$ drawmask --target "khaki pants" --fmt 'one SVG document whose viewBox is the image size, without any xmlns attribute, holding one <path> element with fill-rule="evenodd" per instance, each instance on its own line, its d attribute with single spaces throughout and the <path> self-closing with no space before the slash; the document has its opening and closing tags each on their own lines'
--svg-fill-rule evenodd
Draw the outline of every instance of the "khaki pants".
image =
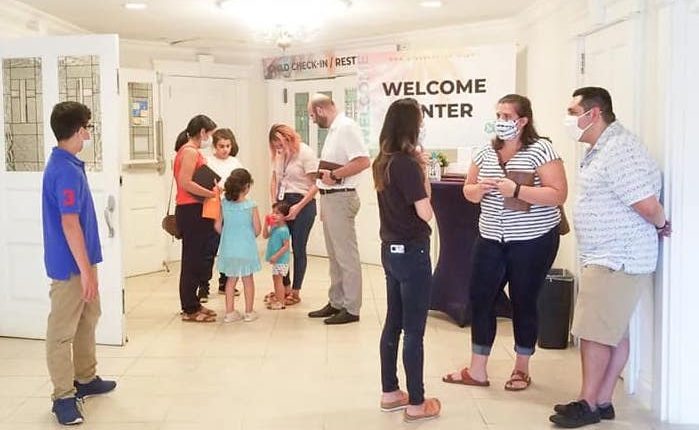
<svg viewBox="0 0 699 430">
<path fill-rule="evenodd" d="M 66 281 L 53 280 L 50 291 L 51 309 L 48 319 L 46 341 L 47 364 L 54 390 L 52 396 L 52 400 L 74 396 L 76 391 L 73 384 L 74 378 L 83 384 L 90 381 L 96 376 L 96 355 L 95 332 L 97 322 L 101 313 L 99 295 L 91 303 L 85 303 L 82 299 L 82 288 L 79 274 L 75 275 Z"/>
<path fill-rule="evenodd" d="M 331 283 L 329 293 L 330 305 L 337 309 L 344 308 L 351 314 L 359 316 L 362 300 L 362 275 L 355 226 L 355 218 L 360 206 L 360 202 L 356 191 L 321 194 L 321 217 L 325 241 L 329 259 Z"/>
</svg>

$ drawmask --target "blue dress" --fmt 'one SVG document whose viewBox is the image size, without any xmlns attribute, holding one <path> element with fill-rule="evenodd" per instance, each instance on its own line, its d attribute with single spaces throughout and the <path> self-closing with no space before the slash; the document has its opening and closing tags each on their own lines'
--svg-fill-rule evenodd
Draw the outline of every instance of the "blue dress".
<svg viewBox="0 0 699 430">
<path fill-rule="evenodd" d="M 245 200 L 241 202 L 236 202 L 223 199 L 222 204 L 223 227 L 219 246 L 217 267 L 219 271 L 230 277 L 239 277 L 251 275 L 261 269 L 253 223 L 253 210 L 257 205 L 253 200 Z"/>
</svg>

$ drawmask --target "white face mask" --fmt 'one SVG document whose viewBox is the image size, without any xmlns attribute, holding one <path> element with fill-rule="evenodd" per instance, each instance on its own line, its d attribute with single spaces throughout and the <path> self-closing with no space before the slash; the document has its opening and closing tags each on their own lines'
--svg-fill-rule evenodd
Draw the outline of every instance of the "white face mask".
<svg viewBox="0 0 699 430">
<path fill-rule="evenodd" d="M 200 140 L 200 147 L 203 148 L 208 148 L 212 146 L 212 138 L 209 136 L 206 137 L 208 138 Z"/>
<path fill-rule="evenodd" d="M 578 120 L 590 112 L 589 110 L 579 116 L 571 115 L 566 115 L 563 122 L 565 128 L 570 138 L 578 142 L 579 142 L 584 132 L 592 126 L 592 122 L 586 128 L 580 128 L 578 124 Z"/>
<path fill-rule="evenodd" d="M 495 121 L 494 128 L 495 133 L 499 139 L 504 140 L 512 140 L 518 136 L 519 132 L 516 120 L 503 120 L 499 119 Z"/>
<path fill-rule="evenodd" d="M 425 148 L 426 130 L 424 123 L 420 126 L 420 127 L 417 140 L 417 145 L 424 149 Z"/>
<path fill-rule="evenodd" d="M 93 146 L 93 141 L 90 137 L 90 139 L 86 139 L 82 141 L 82 148 L 83 150 L 89 148 Z"/>
</svg>

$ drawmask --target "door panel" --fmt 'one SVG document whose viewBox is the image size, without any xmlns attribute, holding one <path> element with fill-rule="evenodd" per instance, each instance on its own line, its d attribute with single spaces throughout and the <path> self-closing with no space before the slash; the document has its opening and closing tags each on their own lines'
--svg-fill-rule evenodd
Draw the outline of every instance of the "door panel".
<svg viewBox="0 0 699 430">
<path fill-rule="evenodd" d="M 119 215 L 118 96 L 117 92 L 118 40 L 117 36 L 72 36 L 20 39 L 0 43 L 0 57 L 7 66 L 6 60 L 16 58 L 39 58 L 41 67 L 27 74 L 22 65 L 14 69 L 3 67 L 2 92 L 6 111 L 0 118 L 0 126 L 3 130 L 2 147 L 5 156 L 0 158 L 0 255 L 5 265 L 0 275 L 0 335 L 44 339 L 49 308 L 48 292 L 50 283 L 43 264 L 43 245 L 41 211 L 41 187 L 44 164 L 56 142 L 49 124 L 50 113 L 54 105 L 60 100 L 78 100 L 92 107 L 98 137 L 93 150 L 81 155 L 90 159 L 87 174 L 96 209 L 104 261 L 99 267 L 100 292 L 102 307 L 102 315 L 97 331 L 97 342 L 121 345 L 124 339 L 123 292 Z M 39 136 L 31 145 L 26 142 L 33 135 Z M 110 199 L 116 204 L 108 205 Z"/>
<path fill-rule="evenodd" d="M 602 86 L 610 92 L 613 103 L 613 108 L 618 120 L 628 129 L 637 135 L 642 134 L 639 127 L 640 85 L 640 63 L 633 48 L 638 24 L 635 18 L 614 25 L 589 35 L 584 38 L 585 68 L 580 80 L 586 86 Z M 631 351 L 624 375 L 624 381 L 627 392 L 634 393 L 640 389 L 649 394 L 652 390 L 654 330 L 653 325 L 653 291 L 649 290 L 643 292 L 639 305 L 632 319 L 630 326 Z"/>
<path fill-rule="evenodd" d="M 126 276 L 133 276 L 157 271 L 163 269 L 163 264 L 167 257 L 167 237 L 162 232 L 160 222 L 166 211 L 166 202 L 162 194 L 165 172 L 161 169 L 162 149 L 158 144 L 160 137 L 156 122 L 159 118 L 157 81 L 155 72 L 150 70 L 120 69 L 120 78 L 121 98 L 120 115 L 122 119 L 120 131 L 122 164 L 122 199 L 123 215 L 122 224 L 124 232 L 124 269 Z M 129 96 L 130 84 L 138 84 L 148 86 L 152 89 L 152 99 L 148 107 L 150 111 L 143 121 L 135 125 L 132 117 L 134 109 L 133 102 Z M 152 127 L 153 132 L 151 145 L 152 156 L 145 159 L 135 159 L 131 146 L 132 127 L 148 128 Z"/>
<path fill-rule="evenodd" d="M 162 87 L 164 131 L 164 152 L 167 169 L 162 189 L 163 195 L 168 195 L 170 188 L 170 182 L 173 176 L 172 167 L 175 153 L 174 146 L 177 135 L 185 129 L 190 119 L 197 114 L 204 114 L 208 116 L 220 127 L 231 128 L 235 134 L 239 144 L 240 150 L 239 158 L 246 168 L 251 168 L 248 164 L 250 147 L 250 143 L 245 140 L 246 133 L 245 124 L 241 123 L 238 105 L 238 94 L 239 84 L 237 80 L 230 79 L 172 76 L 165 76 Z M 181 255 L 181 242 L 168 239 L 168 261 L 174 261 L 179 260 Z M 173 194 L 172 199 L 173 212 L 175 203 Z"/>
</svg>

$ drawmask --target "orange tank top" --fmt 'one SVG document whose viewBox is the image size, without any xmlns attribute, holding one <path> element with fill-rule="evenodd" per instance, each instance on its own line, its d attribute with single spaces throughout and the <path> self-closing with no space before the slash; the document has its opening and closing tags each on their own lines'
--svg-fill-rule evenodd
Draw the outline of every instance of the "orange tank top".
<svg viewBox="0 0 699 430">
<path fill-rule="evenodd" d="M 180 183 L 179 179 L 179 175 L 184 155 L 184 149 L 187 147 L 194 148 L 197 152 L 197 158 L 195 166 L 195 169 L 206 163 L 205 159 L 195 146 L 189 143 L 187 143 L 180 148 L 175 157 L 173 169 L 177 186 L 176 203 L 178 205 L 184 205 L 198 203 L 202 203 L 202 198 L 193 195 L 184 189 Z"/>
</svg>

